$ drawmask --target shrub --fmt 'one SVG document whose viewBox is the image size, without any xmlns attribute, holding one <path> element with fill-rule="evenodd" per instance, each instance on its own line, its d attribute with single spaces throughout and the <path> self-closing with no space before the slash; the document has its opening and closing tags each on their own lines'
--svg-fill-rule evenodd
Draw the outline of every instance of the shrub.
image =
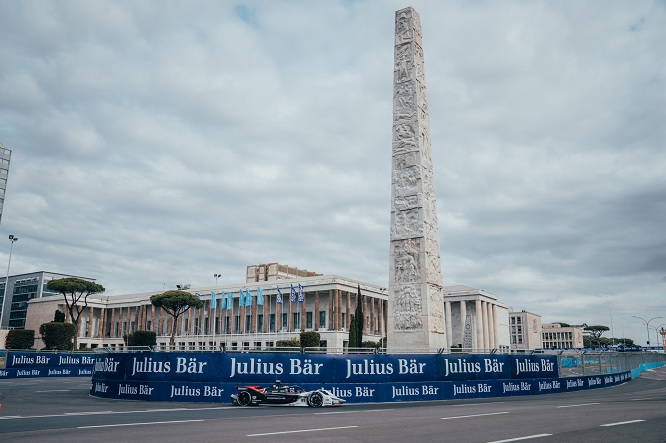
<svg viewBox="0 0 666 443">
<path fill-rule="evenodd" d="M 366 348 L 375 348 L 379 347 L 379 343 L 378 342 L 370 341 L 365 341 L 361 343 L 361 347 Z"/>
<path fill-rule="evenodd" d="M 22 329 L 13 329 L 8 331 L 5 345 L 6 349 L 16 349 L 14 350 L 30 349 L 34 346 L 35 332 L 34 330 Z"/>
<path fill-rule="evenodd" d="M 300 344 L 304 347 L 320 347 L 320 333 L 313 331 L 309 331 L 307 332 L 300 332 Z"/>
<path fill-rule="evenodd" d="M 133 333 L 129 334 L 126 342 L 128 346 L 154 346 L 157 344 L 156 337 L 157 336 L 155 332 L 148 331 L 142 330 L 138 330 Z"/>
<path fill-rule="evenodd" d="M 41 325 L 39 331 L 47 349 L 53 349 L 57 348 L 63 350 L 71 350 L 76 330 L 75 326 L 71 323 L 49 322 Z"/>
<path fill-rule="evenodd" d="M 300 347 L 300 343 L 299 339 L 295 338 L 290 338 L 292 339 L 285 340 L 281 340 L 277 341 L 276 346 L 279 347 Z"/>
<path fill-rule="evenodd" d="M 65 317 L 66 319 L 65 313 L 57 309 L 55 311 L 54 318 L 53 322 L 65 322 Z"/>
</svg>

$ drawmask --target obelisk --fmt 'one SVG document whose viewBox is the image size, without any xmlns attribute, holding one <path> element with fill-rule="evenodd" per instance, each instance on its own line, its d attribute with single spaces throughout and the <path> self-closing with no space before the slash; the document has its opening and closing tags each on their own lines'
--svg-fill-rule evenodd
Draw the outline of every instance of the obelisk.
<svg viewBox="0 0 666 443">
<path fill-rule="evenodd" d="M 433 170 L 424 73 L 424 61 L 419 14 L 411 7 L 396 11 L 395 22 L 393 115 L 390 256 L 388 315 L 388 346 L 390 351 L 425 348 L 447 348 L 442 292 L 443 283 L 441 270 L 436 203 L 433 179 Z"/>
</svg>

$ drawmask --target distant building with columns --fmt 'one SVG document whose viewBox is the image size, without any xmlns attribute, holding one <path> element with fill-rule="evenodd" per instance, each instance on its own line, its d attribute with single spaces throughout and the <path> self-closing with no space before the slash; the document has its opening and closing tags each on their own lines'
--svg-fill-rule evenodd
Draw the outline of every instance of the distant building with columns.
<svg viewBox="0 0 666 443">
<path fill-rule="evenodd" d="M 563 326 L 559 323 L 542 324 L 542 341 L 544 349 L 579 349 L 584 348 L 583 341 L 583 331 L 581 328 L 574 326 Z"/>
<path fill-rule="evenodd" d="M 461 285 L 455 286 L 444 286 L 443 291 L 443 296 L 445 312 L 445 319 L 449 348 L 458 348 L 464 351 L 484 353 L 495 349 L 501 352 L 506 352 L 510 350 L 509 333 L 509 310 L 507 306 L 498 301 L 496 297 L 484 291 Z"/>
<path fill-rule="evenodd" d="M 266 348 L 276 346 L 277 341 L 300 337 L 300 331 L 319 331 L 322 346 L 332 352 L 341 351 L 348 347 L 350 315 L 355 314 L 359 284 L 363 295 L 365 323 L 364 341 L 380 342 L 387 334 L 387 299 L 386 288 L 335 275 L 323 275 L 276 263 L 247 266 L 245 283 L 219 285 L 186 289 L 193 294 L 199 294 L 205 306 L 200 309 L 191 309 L 179 317 L 175 342 L 178 349 L 189 350 L 225 346 L 230 349 Z M 96 294 L 88 297 L 88 306 L 80 316 L 78 342 L 81 347 L 121 349 L 125 346 L 123 336 L 138 330 L 154 331 L 157 335 L 157 347 L 164 349 L 169 345 L 173 318 L 150 303 L 150 297 L 163 291 L 121 295 Z M 448 330 L 448 349 L 461 348 L 468 352 L 487 352 L 493 349 L 506 353 L 510 348 L 508 308 L 489 293 L 465 286 L 444 286 L 442 302 Z M 67 312 L 62 295 L 29 300 L 25 328 L 36 330 L 36 348 L 44 347 L 38 332 L 40 324 L 52 321 L 55 309 Z M 251 306 L 239 306 L 239 289 L 248 290 L 252 296 Z M 303 301 L 290 302 L 290 293 L 292 284 L 297 293 L 299 283 L 303 289 Z M 233 293 L 232 309 L 221 309 L 220 299 L 223 294 Z M 262 289 L 265 304 L 257 305 L 257 289 Z M 212 292 L 216 294 L 217 308 L 211 308 Z M 281 291 L 283 304 L 277 303 L 278 287 Z"/>
</svg>

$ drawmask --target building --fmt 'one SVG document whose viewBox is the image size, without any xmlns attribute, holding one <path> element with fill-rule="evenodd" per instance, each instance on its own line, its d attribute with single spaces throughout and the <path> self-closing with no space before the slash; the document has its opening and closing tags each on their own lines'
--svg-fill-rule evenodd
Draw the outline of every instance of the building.
<svg viewBox="0 0 666 443">
<path fill-rule="evenodd" d="M 7 149 L 0 142 L 0 223 L 1 221 L 5 196 L 6 187 L 7 183 L 9 167 L 11 158 L 11 150 Z"/>
<path fill-rule="evenodd" d="M 359 286 L 363 295 L 363 309 L 365 316 L 365 328 L 363 340 L 378 342 L 386 336 L 387 297 L 383 288 L 335 275 L 312 275 L 307 277 L 266 280 L 241 284 L 187 289 L 194 294 L 199 294 L 204 303 L 203 309 L 192 309 L 178 318 L 175 342 L 177 348 L 184 350 L 225 347 L 229 349 L 243 349 L 273 347 L 277 341 L 300 337 L 300 331 L 315 331 L 320 333 L 321 345 L 333 352 L 348 347 L 348 328 L 351 314 L 355 312 L 358 298 L 357 294 Z M 150 304 L 150 296 L 160 292 L 147 293 L 110 296 L 96 294 L 88 297 L 88 307 L 81 313 L 78 340 L 79 346 L 92 348 L 105 347 L 116 349 L 124 347 L 123 336 L 138 330 L 149 330 L 157 333 L 158 347 L 164 349 L 168 346 L 173 324 L 172 317 Z M 37 298 L 30 300 L 25 328 L 38 331 L 41 324 L 52 320 L 55 309 L 64 310 L 64 299 L 58 298 Z M 240 290 L 250 291 L 251 303 L 239 306 Z M 221 296 L 233 294 L 232 309 L 222 309 Z M 258 305 L 258 288 L 263 292 L 264 304 Z M 248 275 L 261 267 L 270 265 L 248 266 Z M 217 305 L 213 310 L 211 302 L 213 292 L 216 296 Z M 299 284 L 302 288 L 302 302 L 298 301 Z M 291 301 L 291 287 L 293 287 L 295 300 Z M 278 290 L 284 303 L 278 303 Z M 35 347 L 44 346 L 39 341 Z M 282 277 L 293 275 L 286 273 Z"/>
<path fill-rule="evenodd" d="M 491 352 L 495 350 L 506 352 L 510 350 L 509 331 L 509 310 L 507 306 L 498 301 L 496 297 L 484 291 L 461 285 L 443 287 L 443 295 L 448 344 L 449 349 L 462 349 L 468 352 Z"/>
<path fill-rule="evenodd" d="M 274 347 L 278 341 L 299 337 L 301 331 L 317 331 L 320 335 L 321 345 L 331 352 L 340 352 L 348 347 L 348 329 L 351 315 L 356 312 L 358 286 L 363 294 L 363 310 L 365 317 L 363 341 L 379 342 L 387 337 L 388 299 L 385 288 L 334 275 L 323 275 L 275 263 L 247 266 L 246 283 L 186 289 L 190 293 L 199 295 L 204 304 L 203 309 L 192 309 L 179 317 L 176 327 L 175 345 L 177 349 L 188 350 L 224 347 L 235 350 Z M 119 295 L 94 294 L 88 297 L 88 306 L 80 316 L 78 342 L 80 347 L 120 349 L 125 346 L 123 337 L 138 330 L 156 331 L 158 348 L 166 349 L 169 345 L 173 322 L 172 317 L 150 304 L 150 296 L 164 291 L 146 293 Z M 463 349 L 467 352 L 508 352 L 510 348 L 508 308 L 489 293 L 465 286 L 443 287 L 441 307 L 445 311 L 451 342 L 446 350 Z M 38 333 L 41 324 L 52 320 L 56 309 L 67 313 L 67 321 L 71 321 L 62 297 L 34 297 L 29 300 L 25 328 L 36 330 L 36 349 L 43 346 Z M 250 305 L 240 304 L 240 289 L 251 294 Z M 258 291 L 261 287 L 264 304 L 258 304 Z M 226 308 L 229 293 L 233 298 L 231 310 Z M 302 302 L 299 302 L 299 284 L 302 289 Z M 215 294 L 216 304 L 211 306 L 212 294 Z M 278 303 L 278 292 L 282 298 L 282 304 Z M 293 286 L 295 300 L 291 302 Z"/>
<path fill-rule="evenodd" d="M 0 305 L 1 309 L 8 309 L 9 315 L 2 315 L 3 323 L 1 326 L 4 329 L 24 328 L 26 323 L 26 319 L 28 307 L 28 302 L 33 299 L 47 298 L 52 296 L 61 295 L 47 289 L 48 282 L 54 279 L 59 279 L 69 277 L 74 277 L 92 281 L 96 281 L 94 279 L 63 274 L 40 271 L 38 272 L 9 276 L 8 283 L 8 291 L 11 295 L 7 302 L 4 301 L 4 297 L 7 277 L 0 278 L 0 290 L 3 299 Z M 49 321 L 53 320 L 55 309 L 50 314 Z"/>
<path fill-rule="evenodd" d="M 321 276 L 321 274 L 283 265 L 276 263 L 270 263 L 268 264 L 263 264 L 247 266 L 246 279 L 246 283 L 281 280 L 305 277 Z"/>
<path fill-rule="evenodd" d="M 517 312 L 512 310 L 509 314 L 510 323 L 511 345 L 511 350 L 519 352 L 531 351 L 543 348 L 542 339 L 542 331 L 541 316 L 524 310 Z"/>
<path fill-rule="evenodd" d="M 559 323 L 542 324 L 542 347 L 545 349 L 561 349 L 584 348 L 583 341 L 583 330 L 575 326 L 563 326 Z"/>
</svg>

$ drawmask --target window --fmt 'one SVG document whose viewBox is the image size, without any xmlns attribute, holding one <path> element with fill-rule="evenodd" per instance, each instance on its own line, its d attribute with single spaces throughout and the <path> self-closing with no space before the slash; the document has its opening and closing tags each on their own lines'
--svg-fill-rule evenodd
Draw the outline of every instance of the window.
<svg viewBox="0 0 666 443">
<path fill-rule="evenodd" d="M 300 329 L 300 313 L 293 313 L 293 324 L 294 330 L 299 329 Z"/>
<path fill-rule="evenodd" d="M 263 319 L 264 321 L 263 315 L 257 315 L 257 332 L 261 333 L 262 332 L 263 332 L 264 323 Z"/>
<path fill-rule="evenodd" d="M 234 328 L 233 333 L 239 333 L 240 329 L 240 316 L 238 315 L 236 315 L 234 321 Z"/>
<path fill-rule="evenodd" d="M 246 315 L 245 324 L 245 333 L 247 333 L 251 332 L 251 315 Z"/>
<path fill-rule="evenodd" d="M 346 313 L 342 313 L 342 320 L 341 318 L 342 323 L 341 327 L 344 328 L 346 328 Z"/>
<path fill-rule="evenodd" d="M 282 313 L 282 322 L 281 329 L 287 329 L 288 327 L 288 313 Z"/>
<path fill-rule="evenodd" d="M 326 328 L 326 311 L 319 311 L 319 324 L 320 328 Z"/>
<path fill-rule="evenodd" d="M 269 327 L 269 332 L 275 332 L 276 320 L 275 314 L 270 314 Z"/>
<path fill-rule="evenodd" d="M 306 312 L 306 328 L 307 328 L 311 329 L 313 326 L 313 313 L 311 312 Z"/>
</svg>

